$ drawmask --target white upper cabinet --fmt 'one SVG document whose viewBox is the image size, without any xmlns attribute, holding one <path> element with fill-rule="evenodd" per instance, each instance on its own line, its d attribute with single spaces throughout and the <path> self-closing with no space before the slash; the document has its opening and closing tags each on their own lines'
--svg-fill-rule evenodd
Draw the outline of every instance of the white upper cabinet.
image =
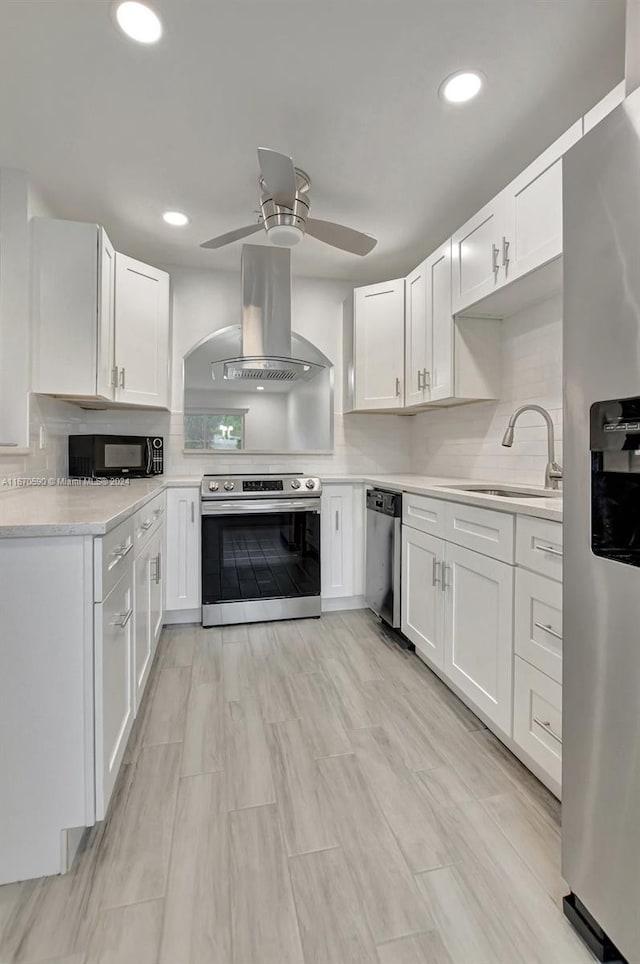
<svg viewBox="0 0 640 964">
<path fill-rule="evenodd" d="M 431 326 L 428 319 L 427 301 L 428 297 L 428 285 L 427 281 L 428 261 L 425 261 L 406 278 L 405 287 L 406 306 L 405 327 L 405 406 L 421 405 L 430 398 L 430 391 L 432 343 Z"/>
<path fill-rule="evenodd" d="M 403 278 L 389 282 L 354 289 L 354 354 L 355 410 L 380 409 L 395 409 L 404 407 L 404 338 L 405 316 L 405 282 Z"/>
<path fill-rule="evenodd" d="M 115 366 L 118 371 L 117 401 L 146 406 L 167 407 L 169 399 L 169 274 L 117 252 L 115 268 Z"/>
<path fill-rule="evenodd" d="M 430 400 L 435 401 L 449 398 L 453 395 L 454 359 L 454 323 L 452 313 L 451 241 L 449 240 L 433 253 L 426 261 L 427 291 L 427 330 L 431 333 Z"/>
<path fill-rule="evenodd" d="M 509 235 L 510 213 L 506 192 L 503 192 L 486 205 L 452 236 L 452 310 L 454 314 L 489 295 L 508 278 L 508 265 L 504 256 L 503 241 Z"/>
<path fill-rule="evenodd" d="M 16 170 L 2 169 L 0 173 L 0 452 L 10 454 L 29 445 L 29 352 L 28 348 L 29 328 L 29 241 L 28 218 L 28 182 L 26 174 Z"/>
<path fill-rule="evenodd" d="M 32 253 L 33 391 L 74 399 L 98 399 L 150 407 L 169 407 L 169 275 L 115 253 L 107 235 L 99 225 L 36 217 L 32 227 Z"/>
<path fill-rule="evenodd" d="M 511 211 L 511 225 L 504 241 L 508 280 L 514 280 L 559 256 L 562 252 L 562 155 L 582 137 L 582 120 L 579 120 L 512 182 L 506 190 Z"/>
</svg>

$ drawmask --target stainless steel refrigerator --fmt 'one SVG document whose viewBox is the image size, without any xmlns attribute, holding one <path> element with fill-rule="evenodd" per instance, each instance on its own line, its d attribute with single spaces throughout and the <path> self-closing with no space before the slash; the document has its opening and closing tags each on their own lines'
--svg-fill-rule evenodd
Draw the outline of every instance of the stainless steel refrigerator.
<svg viewBox="0 0 640 964">
<path fill-rule="evenodd" d="M 563 778 L 562 869 L 572 893 L 564 909 L 601 960 L 617 959 L 615 948 L 630 962 L 640 962 L 640 90 L 635 93 L 571 149 L 564 159 L 564 351 L 565 385 Z"/>
</svg>

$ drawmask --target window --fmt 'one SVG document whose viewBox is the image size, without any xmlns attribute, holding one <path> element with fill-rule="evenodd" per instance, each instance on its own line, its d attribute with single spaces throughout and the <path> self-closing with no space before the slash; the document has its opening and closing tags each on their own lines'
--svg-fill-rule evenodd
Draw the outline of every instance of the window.
<svg viewBox="0 0 640 964">
<path fill-rule="evenodd" d="M 239 450 L 244 448 L 244 423 L 245 411 L 236 412 L 184 413 L 184 446 L 188 449 L 224 450 Z"/>
</svg>

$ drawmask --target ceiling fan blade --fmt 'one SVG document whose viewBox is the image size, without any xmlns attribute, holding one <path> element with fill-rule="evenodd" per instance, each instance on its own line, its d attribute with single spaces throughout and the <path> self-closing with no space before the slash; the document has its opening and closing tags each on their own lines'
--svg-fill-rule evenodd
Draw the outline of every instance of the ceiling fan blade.
<svg viewBox="0 0 640 964">
<path fill-rule="evenodd" d="M 264 183 L 276 204 L 293 208 L 295 200 L 297 182 L 295 170 L 292 158 L 273 150 L 265 148 L 258 148 L 258 160 Z"/>
<path fill-rule="evenodd" d="M 203 249 L 216 249 L 248 236 L 258 232 L 264 227 L 261 221 L 229 232 L 212 239 L 200 245 Z"/>
<path fill-rule="evenodd" d="M 337 248 L 362 256 L 367 254 L 377 245 L 377 239 L 369 235 L 333 222 L 308 218 L 306 224 L 306 234 Z"/>
</svg>

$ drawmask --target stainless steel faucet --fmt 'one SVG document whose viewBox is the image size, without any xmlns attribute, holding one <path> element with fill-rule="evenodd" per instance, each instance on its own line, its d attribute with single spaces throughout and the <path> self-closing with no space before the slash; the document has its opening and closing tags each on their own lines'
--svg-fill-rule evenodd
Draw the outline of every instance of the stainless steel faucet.
<svg viewBox="0 0 640 964">
<path fill-rule="evenodd" d="M 520 415 L 527 411 L 535 411 L 542 415 L 547 425 L 548 457 L 545 473 L 545 488 L 557 490 L 563 475 L 562 467 L 555 460 L 555 440 L 553 423 L 549 412 L 544 408 L 535 404 L 530 404 L 522 406 L 515 410 L 511 416 L 502 441 L 502 446 L 509 447 L 513 446 L 515 425 Z"/>
</svg>

